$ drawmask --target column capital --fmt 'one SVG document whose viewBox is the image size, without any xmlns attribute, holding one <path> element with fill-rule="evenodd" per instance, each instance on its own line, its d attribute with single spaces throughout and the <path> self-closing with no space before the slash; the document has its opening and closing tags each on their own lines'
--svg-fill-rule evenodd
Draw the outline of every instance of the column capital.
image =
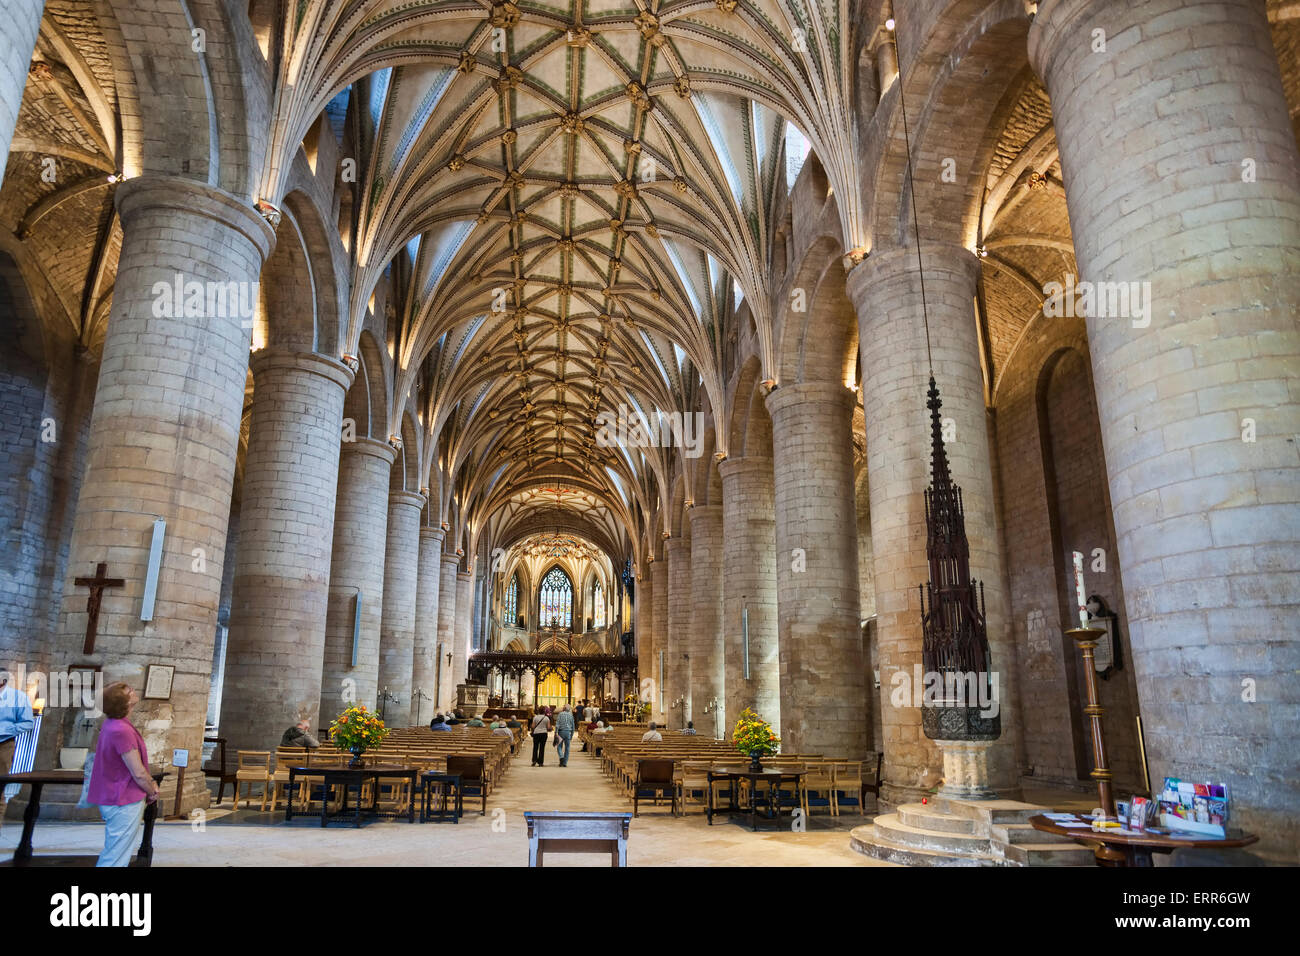
<svg viewBox="0 0 1300 956">
<path fill-rule="evenodd" d="M 720 475 L 725 482 L 730 478 L 738 478 L 746 475 L 759 474 L 771 474 L 774 466 L 770 456 L 744 456 L 742 457 L 731 457 L 719 463 L 718 467 Z"/>
<path fill-rule="evenodd" d="M 839 410 L 850 411 L 857 402 L 857 396 L 851 389 L 839 382 L 806 382 L 779 386 L 771 391 L 764 400 L 769 413 L 773 418 L 797 405 L 829 405 Z"/>
<path fill-rule="evenodd" d="M 420 528 L 420 536 L 422 540 L 436 540 L 439 542 L 445 541 L 446 531 L 439 527 L 430 527 L 426 526 Z"/>
<path fill-rule="evenodd" d="M 173 211 L 179 216 L 209 218 L 239 232 L 259 250 L 263 262 L 275 245 L 275 231 L 250 202 L 220 189 L 187 178 L 147 175 L 126 180 L 116 187 L 115 204 L 125 229 L 129 229 L 134 216 L 144 209 L 163 208 Z"/>
<path fill-rule="evenodd" d="M 917 280 L 918 308 L 919 304 L 919 265 L 923 263 L 926 273 L 964 274 L 973 294 L 980 275 L 981 265 L 979 256 L 959 244 L 926 240 L 921 247 L 920 263 L 915 245 L 891 247 L 872 251 L 868 258 L 847 274 L 846 293 L 858 312 L 860 324 L 867 318 L 863 312 L 873 286 L 900 280 Z"/>
<path fill-rule="evenodd" d="M 441 557 L 443 564 L 459 565 L 460 557 L 453 553 L 443 553 Z"/>
<path fill-rule="evenodd" d="M 664 541 L 665 556 L 670 557 L 675 554 L 680 554 L 684 553 L 689 555 L 689 548 L 690 542 L 684 537 L 679 536 L 670 538 Z"/>
<path fill-rule="evenodd" d="M 1027 40 L 1029 61 L 1036 74 L 1045 85 L 1067 37 L 1073 36 L 1076 27 L 1085 14 L 1091 15 L 1088 25 L 1089 29 L 1097 25 L 1093 22 L 1100 8 L 1107 5 L 1108 0 L 1043 0 L 1031 24 Z M 1123 5 L 1128 6 L 1128 0 L 1120 0 Z"/>
<path fill-rule="evenodd" d="M 394 505 L 403 505 L 413 507 L 417 510 L 422 510 L 426 500 L 424 495 L 416 492 L 412 492 L 404 490 L 390 490 L 389 495 L 389 499 L 390 507 Z"/>
<path fill-rule="evenodd" d="M 370 438 L 358 438 L 350 442 L 342 442 L 342 449 L 344 454 L 359 454 L 368 455 L 382 459 L 391 466 L 396 457 L 396 450 L 386 442 Z"/>
<path fill-rule="evenodd" d="M 463 571 L 457 570 L 457 577 L 458 581 L 464 580 L 468 581 L 472 579 L 472 573 L 469 571 Z"/>
<path fill-rule="evenodd" d="M 721 522 L 723 510 L 721 505 L 696 505 L 688 511 L 689 520 L 693 531 L 697 524 L 703 525 L 712 522 Z"/>
<path fill-rule="evenodd" d="M 339 385 L 345 392 L 351 385 L 356 374 L 347 366 L 339 360 L 319 353 L 296 351 L 272 347 L 268 347 L 252 353 L 249 363 L 255 377 L 262 371 L 284 368 L 303 371 L 318 375 Z"/>
</svg>

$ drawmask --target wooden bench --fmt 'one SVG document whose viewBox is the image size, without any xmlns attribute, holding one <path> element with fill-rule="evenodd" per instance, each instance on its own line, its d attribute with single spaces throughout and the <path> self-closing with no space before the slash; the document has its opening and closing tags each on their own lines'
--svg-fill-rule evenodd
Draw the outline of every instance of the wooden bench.
<svg viewBox="0 0 1300 956">
<path fill-rule="evenodd" d="M 627 867 L 627 840 L 632 814 L 623 812 L 533 811 L 525 811 L 529 841 L 529 867 L 541 867 L 546 852 L 593 853 L 610 852 L 612 867 Z"/>
<path fill-rule="evenodd" d="M 228 768 L 226 753 L 226 738 L 220 737 L 216 738 L 205 738 L 205 743 L 215 742 L 217 746 L 213 758 L 203 769 L 205 780 L 215 778 L 219 781 L 216 803 L 220 803 L 224 792 L 224 788 L 228 783 L 233 789 L 236 785 L 236 774 L 235 770 Z"/>
</svg>

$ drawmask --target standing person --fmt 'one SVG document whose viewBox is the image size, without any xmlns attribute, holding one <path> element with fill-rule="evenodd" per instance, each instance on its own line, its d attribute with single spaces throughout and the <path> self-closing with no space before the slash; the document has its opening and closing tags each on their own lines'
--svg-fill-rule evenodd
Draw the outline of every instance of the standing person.
<svg viewBox="0 0 1300 956">
<path fill-rule="evenodd" d="M 15 753 L 17 736 L 31 731 L 35 727 L 34 715 L 28 695 L 21 690 L 10 685 L 8 672 L 0 672 L 0 771 L 7 773 L 12 772 L 12 766 Z M 3 819 L 7 801 L 3 794 L 6 788 L 0 787 L 0 819 Z"/>
<path fill-rule="evenodd" d="M 533 740 L 533 747 L 532 766 L 544 766 L 545 749 L 550 730 L 550 719 L 544 711 L 536 714 L 531 721 L 530 730 Z"/>
<path fill-rule="evenodd" d="M 105 824 L 105 845 L 96 865 L 102 867 L 123 867 L 129 865 L 132 851 L 138 841 L 146 802 L 155 803 L 160 792 L 149 773 L 147 749 L 141 735 L 128 719 L 140 699 L 133 688 L 124 682 L 117 682 L 104 689 L 103 710 L 106 716 L 99 734 L 87 796 L 88 803 L 98 805 Z"/>
<path fill-rule="evenodd" d="M 559 740 L 557 745 L 560 767 L 566 767 L 569 755 L 571 739 L 576 727 L 569 705 L 565 704 L 556 719 L 556 729 Z"/>
</svg>

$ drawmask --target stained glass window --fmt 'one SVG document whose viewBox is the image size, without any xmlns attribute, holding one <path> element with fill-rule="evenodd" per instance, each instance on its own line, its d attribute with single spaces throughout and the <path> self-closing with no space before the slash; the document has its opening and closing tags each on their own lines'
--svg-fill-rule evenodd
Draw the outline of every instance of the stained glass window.
<svg viewBox="0 0 1300 956">
<path fill-rule="evenodd" d="M 594 627 L 598 628 L 606 625 L 606 610 L 602 584 L 598 580 L 593 587 L 593 607 L 594 611 L 593 618 Z"/>
<path fill-rule="evenodd" d="M 571 581 L 562 569 L 556 566 L 545 575 L 540 585 L 540 609 L 542 626 L 568 628 L 572 627 L 572 616 L 573 594 Z"/>
<path fill-rule="evenodd" d="M 502 622 L 506 626 L 515 626 L 518 613 L 518 577 L 516 573 L 511 579 L 503 598 Z"/>
</svg>

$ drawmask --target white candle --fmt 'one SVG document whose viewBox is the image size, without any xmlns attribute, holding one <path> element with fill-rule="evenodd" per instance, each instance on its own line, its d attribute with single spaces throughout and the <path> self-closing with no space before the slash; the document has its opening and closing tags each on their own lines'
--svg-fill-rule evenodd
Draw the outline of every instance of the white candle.
<svg viewBox="0 0 1300 956">
<path fill-rule="evenodd" d="M 1084 628 L 1088 627 L 1088 616 L 1083 576 L 1083 556 L 1081 552 L 1072 552 L 1076 598 L 1079 615 L 1080 627 Z"/>
</svg>

